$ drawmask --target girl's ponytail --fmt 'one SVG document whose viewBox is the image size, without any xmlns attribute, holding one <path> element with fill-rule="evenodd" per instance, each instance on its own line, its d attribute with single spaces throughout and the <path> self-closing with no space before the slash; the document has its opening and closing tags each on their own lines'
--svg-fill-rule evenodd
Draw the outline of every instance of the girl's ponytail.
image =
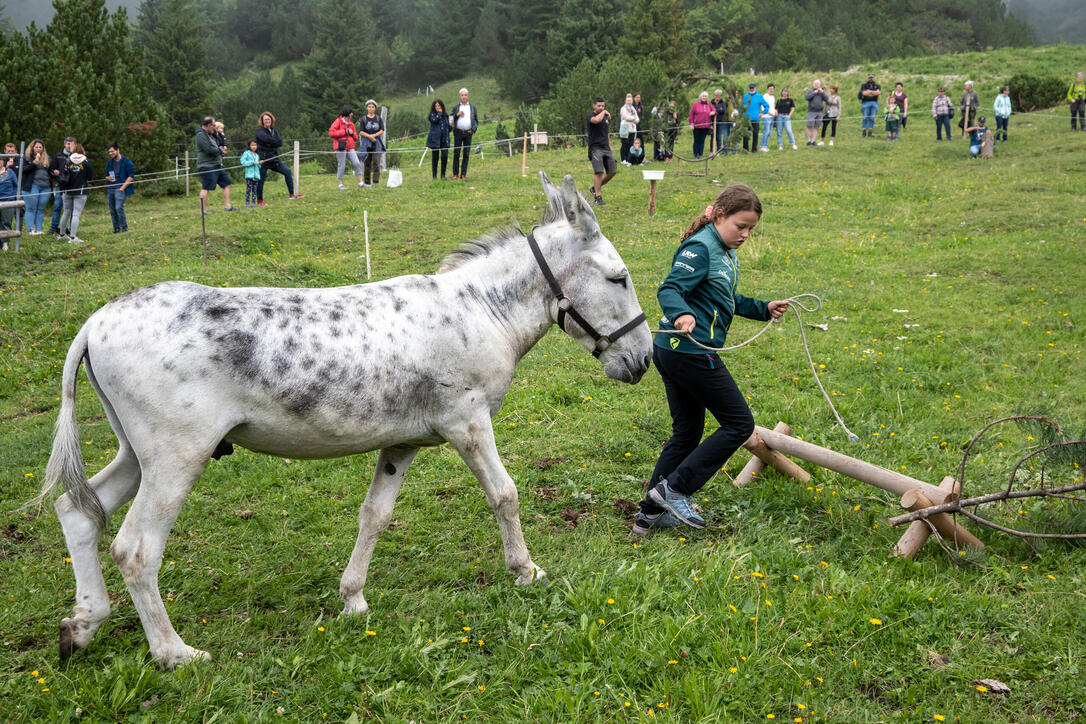
<svg viewBox="0 0 1086 724">
<path fill-rule="evenodd" d="M 753 211 L 760 217 L 762 213 L 762 205 L 756 193 L 751 187 L 741 184 L 735 184 L 726 188 L 703 213 L 693 220 L 680 239 L 681 243 L 700 230 L 717 218 L 730 216 L 741 211 Z"/>
</svg>

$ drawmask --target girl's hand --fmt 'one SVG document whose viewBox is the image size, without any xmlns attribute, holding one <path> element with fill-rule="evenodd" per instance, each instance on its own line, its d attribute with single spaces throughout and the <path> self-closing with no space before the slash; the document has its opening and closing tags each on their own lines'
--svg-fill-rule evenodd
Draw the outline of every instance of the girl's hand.
<svg viewBox="0 0 1086 724">
<path fill-rule="evenodd" d="M 688 314 L 684 314 L 674 321 L 674 326 L 677 331 L 688 334 L 693 332 L 696 323 L 695 316 Z"/>
<path fill-rule="evenodd" d="M 770 316 L 774 319 L 778 319 L 788 310 L 790 302 L 787 300 L 776 300 L 768 302 L 768 309 Z"/>
</svg>

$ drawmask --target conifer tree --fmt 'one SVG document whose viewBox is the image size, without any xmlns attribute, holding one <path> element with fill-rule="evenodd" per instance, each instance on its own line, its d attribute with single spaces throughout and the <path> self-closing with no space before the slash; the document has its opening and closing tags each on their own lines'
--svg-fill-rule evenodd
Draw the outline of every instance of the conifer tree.
<svg viewBox="0 0 1086 724">
<path fill-rule="evenodd" d="M 144 0 L 140 5 L 135 37 L 145 50 L 152 96 L 164 106 L 175 128 L 182 132 L 193 131 L 201 118 L 210 111 L 210 96 L 207 81 L 207 55 L 201 30 L 193 18 L 194 10 L 190 0 Z"/>
<path fill-rule="evenodd" d="M 634 0 L 628 5 L 624 18 L 625 32 L 620 41 L 620 49 L 628 56 L 635 59 L 652 57 L 660 62 L 668 74 L 674 75 L 688 68 L 692 59 L 686 20 L 686 14 L 680 0 Z"/>
<path fill-rule="evenodd" d="M 344 104 L 349 104 L 360 110 L 367 97 L 377 94 L 387 55 L 386 45 L 378 36 L 372 0 L 354 0 L 350 2 L 335 0 L 322 0 L 317 15 L 324 20 L 317 25 L 313 47 L 302 66 L 303 109 L 318 127 L 330 125 Z"/>
</svg>

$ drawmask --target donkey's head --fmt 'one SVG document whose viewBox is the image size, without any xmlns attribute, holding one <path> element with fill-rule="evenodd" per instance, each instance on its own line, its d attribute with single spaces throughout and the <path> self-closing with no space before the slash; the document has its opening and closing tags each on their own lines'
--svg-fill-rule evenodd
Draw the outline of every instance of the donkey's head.
<svg viewBox="0 0 1086 724">
<path fill-rule="evenodd" d="M 569 252 L 564 262 L 554 259 L 552 291 L 556 284 L 565 298 L 551 299 L 550 306 L 551 318 L 566 332 L 601 360 L 608 377 L 631 383 L 637 383 L 648 368 L 651 357 L 651 337 L 631 279 L 625 264 L 610 241 L 602 234 L 593 211 L 576 189 L 571 174 L 564 177 L 561 187 L 555 185 L 540 171 L 543 187 L 550 204 L 542 224 L 535 231 Z"/>
</svg>

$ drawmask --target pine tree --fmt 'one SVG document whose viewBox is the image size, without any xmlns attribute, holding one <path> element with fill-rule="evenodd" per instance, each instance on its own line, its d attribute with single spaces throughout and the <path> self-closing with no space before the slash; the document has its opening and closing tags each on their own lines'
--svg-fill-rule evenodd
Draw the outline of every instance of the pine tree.
<svg viewBox="0 0 1086 724">
<path fill-rule="evenodd" d="M 210 110 L 210 100 L 206 67 L 207 55 L 201 31 L 194 19 L 194 11 L 190 0 L 143 0 L 139 10 L 136 38 L 146 51 L 146 61 L 151 80 L 150 86 L 153 97 L 164 106 L 175 128 L 187 135 Z"/>
<path fill-rule="evenodd" d="M 652 57 L 661 63 L 669 75 L 677 74 L 688 68 L 691 62 L 689 34 L 686 23 L 686 15 L 680 0 L 635 0 L 628 6 L 625 16 L 625 32 L 620 41 L 620 50 L 633 59 Z"/>
<path fill-rule="evenodd" d="M 377 94 L 385 67 L 387 52 L 384 43 L 380 42 L 373 14 L 372 0 L 359 0 L 345 3 L 338 0 L 324 0 L 319 7 L 318 16 L 324 20 L 317 26 L 314 44 L 302 66 L 303 109 L 313 122 L 326 128 L 336 118 L 342 105 L 349 104 L 360 110 L 367 97 Z M 359 53 L 363 54 L 365 62 L 359 62 Z"/>
</svg>

